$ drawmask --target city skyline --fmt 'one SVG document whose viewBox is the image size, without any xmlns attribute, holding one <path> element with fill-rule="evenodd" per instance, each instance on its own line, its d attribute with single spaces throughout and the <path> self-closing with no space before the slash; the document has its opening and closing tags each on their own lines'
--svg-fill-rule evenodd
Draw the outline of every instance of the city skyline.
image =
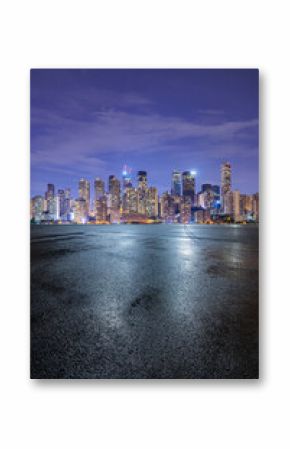
<svg viewBox="0 0 290 449">
<path fill-rule="evenodd" d="M 55 188 L 54 183 L 49 183 L 43 196 L 39 194 L 31 198 L 31 222 L 57 222 L 85 224 L 90 223 L 102 224 L 107 223 L 146 222 L 154 223 L 158 222 L 187 224 L 194 223 L 237 222 L 259 221 L 259 192 L 250 195 L 233 188 L 232 175 L 232 166 L 230 162 L 224 162 L 220 167 L 220 184 L 202 183 L 198 189 L 196 181 L 196 172 L 191 170 L 181 171 L 175 170 L 171 171 L 171 188 L 163 192 L 159 192 L 157 187 L 150 184 L 147 171 L 139 170 L 135 176 L 130 167 L 124 164 L 121 180 L 114 175 L 110 175 L 107 183 L 99 177 L 95 177 L 93 183 L 83 177 L 79 179 L 77 197 L 73 197 L 71 187 Z"/>
<path fill-rule="evenodd" d="M 171 170 L 196 170 L 198 184 L 207 183 L 219 184 L 220 174 L 216 168 L 225 160 L 232 160 L 235 188 L 247 194 L 258 192 L 258 70 L 251 70 L 50 70 L 34 69 L 31 73 L 31 197 L 45 190 L 48 182 L 64 188 L 69 185 L 75 198 L 79 178 L 84 177 L 92 182 L 96 176 L 106 180 L 113 174 L 121 179 L 120 168 L 125 162 L 136 171 L 144 169 L 150 173 L 150 184 L 155 186 L 160 193 L 169 189 Z"/>
</svg>

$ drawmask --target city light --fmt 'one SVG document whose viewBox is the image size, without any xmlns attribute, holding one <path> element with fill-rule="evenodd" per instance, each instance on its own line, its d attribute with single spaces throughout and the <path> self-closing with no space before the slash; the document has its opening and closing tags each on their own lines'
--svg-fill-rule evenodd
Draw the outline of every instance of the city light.
<svg viewBox="0 0 290 449">
<path fill-rule="evenodd" d="M 232 171 L 230 162 L 221 165 L 221 180 L 220 185 L 205 183 L 197 190 L 196 178 L 197 170 L 183 171 L 173 170 L 171 176 L 171 192 L 167 191 L 160 194 L 156 187 L 148 185 L 148 178 L 147 171 L 141 170 L 137 172 L 135 184 L 131 175 L 132 169 L 124 164 L 121 181 L 114 175 L 109 175 L 107 191 L 105 187 L 105 182 L 99 178 L 95 178 L 93 186 L 94 190 L 91 196 L 91 181 L 81 177 L 78 184 L 78 198 L 72 198 L 70 188 L 55 190 L 54 184 L 49 183 L 44 196 L 37 195 L 31 199 L 31 217 L 32 223 L 57 224 L 111 224 L 130 223 L 147 224 L 166 223 L 170 224 L 215 223 L 233 223 L 258 222 L 259 216 L 259 197 L 258 193 L 250 195 L 243 194 L 236 190 L 232 190 Z"/>
</svg>

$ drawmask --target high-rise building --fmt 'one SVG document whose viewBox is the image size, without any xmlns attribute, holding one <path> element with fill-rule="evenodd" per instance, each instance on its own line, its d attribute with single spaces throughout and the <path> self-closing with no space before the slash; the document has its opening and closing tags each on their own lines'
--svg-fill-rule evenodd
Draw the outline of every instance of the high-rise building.
<svg viewBox="0 0 290 449">
<path fill-rule="evenodd" d="M 258 192 L 253 195 L 253 217 L 255 221 L 259 222 L 259 194 Z"/>
<path fill-rule="evenodd" d="M 132 188 L 133 186 L 131 174 L 131 168 L 125 165 L 124 165 L 122 173 L 122 182 L 123 192 L 125 192 L 128 188 Z"/>
<path fill-rule="evenodd" d="M 110 217 L 110 221 L 113 223 L 118 223 L 120 220 L 120 182 L 114 175 L 110 175 L 109 178 L 109 196 L 108 209 L 108 213 Z"/>
<path fill-rule="evenodd" d="M 205 209 L 209 209 L 212 210 L 217 209 L 219 208 L 220 194 L 220 187 L 216 185 L 213 185 L 208 183 L 206 184 L 202 184 L 201 188 L 201 192 L 198 195 L 197 205 Z"/>
<path fill-rule="evenodd" d="M 175 170 L 172 172 L 171 189 L 171 194 L 177 196 L 181 196 L 182 192 L 182 176 L 180 171 Z"/>
<path fill-rule="evenodd" d="M 59 217 L 62 219 L 66 220 L 67 218 L 67 211 L 66 202 L 65 191 L 62 189 L 58 189 L 57 197 L 59 213 Z"/>
<path fill-rule="evenodd" d="M 138 201 L 137 199 L 138 207 L 138 213 L 144 215 L 146 214 L 146 201 L 148 186 L 147 176 L 147 172 L 145 171 L 138 171 L 137 175 L 138 187 Z"/>
<path fill-rule="evenodd" d="M 74 221 L 79 224 L 83 224 L 87 222 L 88 213 L 87 208 L 87 201 L 83 198 L 79 198 L 75 200 L 74 217 Z"/>
<path fill-rule="evenodd" d="M 157 188 L 153 187 L 149 187 L 147 190 L 146 201 L 146 215 L 151 218 L 157 218 L 158 216 L 158 193 Z"/>
<path fill-rule="evenodd" d="M 95 200 L 95 213 L 96 221 L 106 221 L 107 219 L 107 199 L 105 195 L 102 196 Z"/>
<path fill-rule="evenodd" d="M 147 172 L 145 171 L 138 171 L 137 175 L 138 187 L 139 188 L 145 190 L 147 187 Z"/>
<path fill-rule="evenodd" d="M 234 190 L 232 193 L 232 209 L 234 221 L 237 222 L 241 220 L 240 205 L 240 191 L 238 190 Z"/>
<path fill-rule="evenodd" d="M 79 199 L 81 199 L 85 200 L 86 204 L 85 204 L 87 216 L 89 214 L 90 206 L 90 182 L 87 180 L 83 178 L 81 178 L 79 182 L 78 195 L 79 193 Z"/>
<path fill-rule="evenodd" d="M 71 216 L 71 200 L 72 202 L 71 194 L 71 190 L 70 188 L 66 188 L 64 191 L 65 199 L 65 210 L 64 214 L 67 220 L 70 220 Z"/>
<path fill-rule="evenodd" d="M 187 196 L 183 196 L 181 199 L 180 210 L 180 222 L 184 224 L 189 224 L 191 221 L 191 212 L 192 204 L 191 197 Z"/>
<path fill-rule="evenodd" d="M 94 199 L 97 200 L 104 196 L 105 192 L 105 188 L 104 181 L 99 178 L 95 178 L 94 183 Z"/>
<path fill-rule="evenodd" d="M 46 209 L 48 217 L 49 220 L 53 220 L 55 215 L 55 189 L 54 184 L 47 184 L 47 191 L 45 192 L 46 208 L 48 209 Z"/>
<path fill-rule="evenodd" d="M 225 204 L 224 206 L 225 201 L 225 197 L 231 190 L 232 179 L 231 178 L 231 164 L 228 162 L 226 162 L 221 165 L 221 198 L 222 208 L 225 214 Z"/>
<path fill-rule="evenodd" d="M 223 213 L 227 215 L 232 215 L 233 213 L 233 192 L 231 191 L 227 191 L 223 196 Z"/>
<path fill-rule="evenodd" d="M 43 214 L 44 210 L 44 199 L 42 196 L 38 195 L 36 196 L 34 196 L 31 201 L 31 218 L 36 222 L 40 222 L 42 219 Z"/>
<path fill-rule="evenodd" d="M 191 197 L 191 201 L 192 205 L 194 205 L 195 197 L 195 172 L 193 171 L 184 171 L 182 174 L 182 178 L 183 196 Z"/>
<path fill-rule="evenodd" d="M 164 192 L 166 193 L 163 193 L 160 199 L 160 215 L 163 221 L 167 223 L 173 223 L 178 221 L 178 214 L 176 208 L 176 204 L 174 198 L 169 192 Z"/>
<path fill-rule="evenodd" d="M 136 189 L 132 187 L 130 189 L 129 186 L 123 196 L 123 213 L 126 214 L 138 213 L 138 189 Z"/>
<path fill-rule="evenodd" d="M 105 221 L 107 217 L 107 199 L 105 195 L 105 186 L 104 181 L 99 178 L 95 178 L 94 183 L 94 214 L 97 222 L 98 221 Z"/>
</svg>

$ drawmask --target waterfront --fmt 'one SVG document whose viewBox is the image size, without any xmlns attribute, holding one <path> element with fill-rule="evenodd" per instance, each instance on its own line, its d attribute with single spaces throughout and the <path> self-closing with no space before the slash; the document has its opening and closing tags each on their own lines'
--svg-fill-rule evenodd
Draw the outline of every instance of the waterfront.
<svg viewBox="0 0 290 449">
<path fill-rule="evenodd" d="M 258 378 L 258 226 L 226 225 L 162 225 L 64 226 L 31 226 L 31 377 L 37 378 Z"/>
</svg>

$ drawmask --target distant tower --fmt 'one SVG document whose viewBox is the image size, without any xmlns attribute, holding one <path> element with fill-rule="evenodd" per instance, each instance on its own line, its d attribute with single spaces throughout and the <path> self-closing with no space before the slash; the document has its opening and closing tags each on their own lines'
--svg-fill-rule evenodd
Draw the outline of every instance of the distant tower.
<svg viewBox="0 0 290 449">
<path fill-rule="evenodd" d="M 138 213 L 145 215 L 146 213 L 146 199 L 148 187 L 147 186 L 148 181 L 147 180 L 147 172 L 145 171 L 138 171 L 137 175 L 138 187 Z"/>
<path fill-rule="evenodd" d="M 228 194 L 231 190 L 231 186 L 232 182 L 231 177 L 231 164 L 228 162 L 221 164 L 221 196 L 222 208 L 224 208 L 225 203 L 225 199 Z"/>
<path fill-rule="evenodd" d="M 176 170 L 172 172 L 172 178 L 171 189 L 171 193 L 172 195 L 181 196 L 182 190 L 182 181 L 181 172 Z"/>
<path fill-rule="evenodd" d="M 191 202 L 192 206 L 194 204 L 195 192 L 195 172 L 193 171 L 186 171 L 182 173 L 182 178 L 183 196 L 191 197 Z"/>
<path fill-rule="evenodd" d="M 102 221 L 106 220 L 106 218 L 107 210 L 106 205 L 105 186 L 104 181 L 99 178 L 94 179 L 94 210 L 95 216 L 97 221 Z"/>
<path fill-rule="evenodd" d="M 144 190 L 147 188 L 147 172 L 145 171 L 138 171 L 137 176 L 138 184 L 138 188 L 140 188 Z"/>
<path fill-rule="evenodd" d="M 100 198 L 104 196 L 105 191 L 104 180 L 103 182 L 100 178 L 96 178 L 94 182 L 94 197 L 95 201 L 100 199 Z"/>
<path fill-rule="evenodd" d="M 49 215 L 49 219 L 54 219 L 55 217 L 55 202 L 56 204 L 55 197 L 55 189 L 54 184 L 48 184 L 47 186 L 47 190 L 45 194 L 45 198 L 47 206 L 47 211 Z"/>
<path fill-rule="evenodd" d="M 113 222 L 119 222 L 120 216 L 120 204 L 121 206 L 120 197 L 120 182 L 114 175 L 110 175 L 109 178 L 109 209 L 110 221 Z"/>
<path fill-rule="evenodd" d="M 221 195 L 224 195 L 231 190 L 231 164 L 228 162 L 227 162 L 221 165 Z"/>
<path fill-rule="evenodd" d="M 149 217 L 153 218 L 157 218 L 158 216 L 158 192 L 156 187 L 150 187 L 147 189 L 146 200 L 146 215 Z"/>
<path fill-rule="evenodd" d="M 65 192 L 63 189 L 59 189 L 58 191 L 57 198 L 58 196 L 58 201 L 59 215 L 61 219 L 67 219 L 66 214 L 66 203 Z"/>
<path fill-rule="evenodd" d="M 87 213 L 88 215 L 90 208 L 90 182 L 87 180 L 83 178 L 81 178 L 79 182 L 79 189 L 78 187 L 79 198 L 85 200 L 85 205 Z M 83 202 L 82 204 L 82 209 L 83 207 Z"/>
<path fill-rule="evenodd" d="M 122 173 L 122 178 L 123 184 L 122 182 L 123 191 L 125 192 L 127 188 L 132 188 L 133 184 L 132 183 L 131 173 L 132 169 L 129 167 L 125 165 L 124 165 Z"/>
</svg>

